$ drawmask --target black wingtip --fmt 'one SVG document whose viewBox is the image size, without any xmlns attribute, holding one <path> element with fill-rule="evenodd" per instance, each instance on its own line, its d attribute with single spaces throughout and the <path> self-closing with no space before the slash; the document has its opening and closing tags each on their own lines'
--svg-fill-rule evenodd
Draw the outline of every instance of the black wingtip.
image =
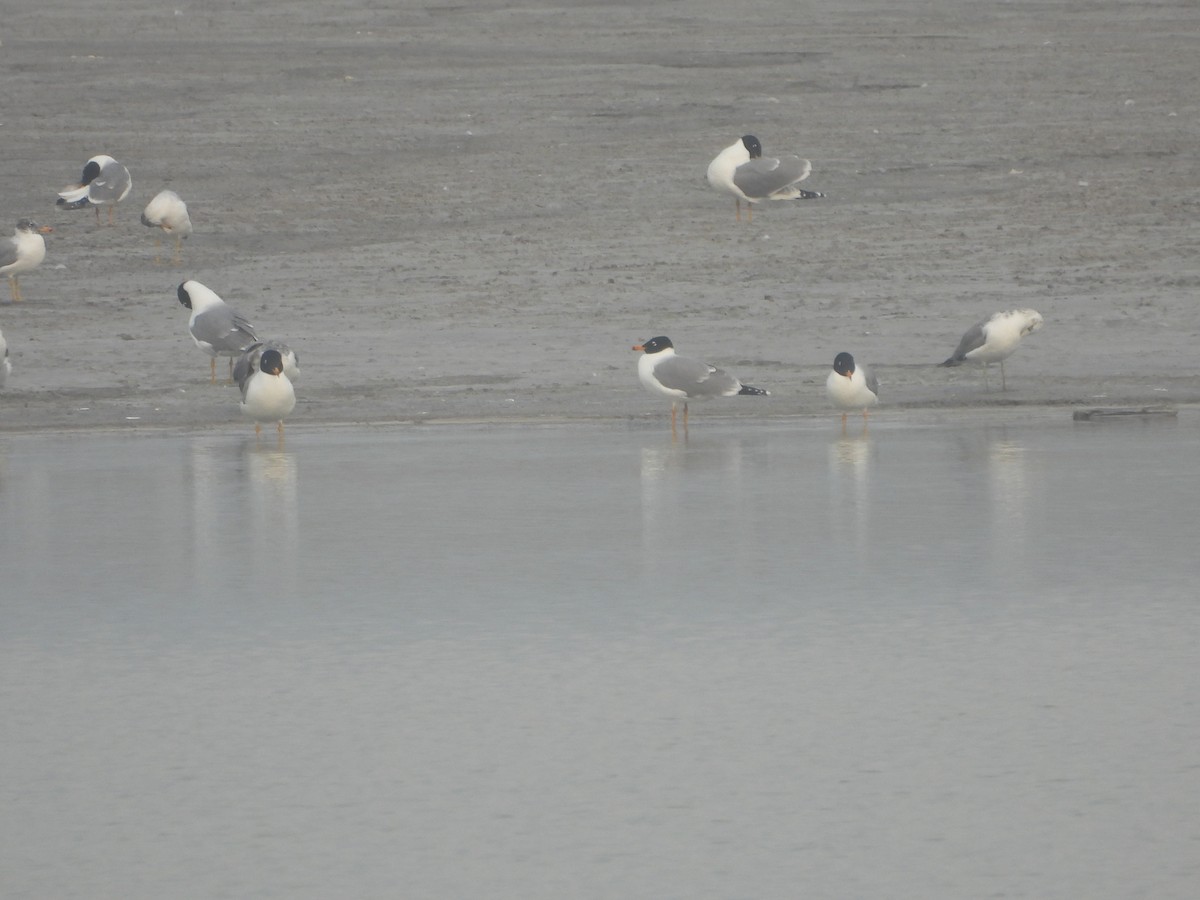
<svg viewBox="0 0 1200 900">
<path fill-rule="evenodd" d="M 799 192 L 798 199 L 806 200 L 813 199 L 824 198 L 825 194 L 821 192 L 805 190 L 801 189 Z"/>
<path fill-rule="evenodd" d="M 76 210 L 90 207 L 92 204 L 88 198 L 84 198 L 73 202 L 69 202 L 64 198 L 59 197 L 56 202 L 56 206 L 69 210 Z"/>
<path fill-rule="evenodd" d="M 769 395 L 770 391 L 763 389 L 747 385 L 743 385 L 737 394 L 741 395 L 764 396 Z"/>
</svg>

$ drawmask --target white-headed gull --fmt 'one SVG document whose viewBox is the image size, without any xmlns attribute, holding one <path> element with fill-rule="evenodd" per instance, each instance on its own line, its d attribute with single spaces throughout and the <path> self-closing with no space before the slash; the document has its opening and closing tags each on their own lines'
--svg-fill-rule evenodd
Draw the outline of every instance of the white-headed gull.
<svg viewBox="0 0 1200 900">
<path fill-rule="evenodd" d="M 952 356 L 938 365 L 946 367 L 958 366 L 966 362 L 981 364 L 984 370 L 985 387 L 987 387 L 987 365 L 999 361 L 1002 377 L 1002 390 L 1006 390 L 1004 360 L 1011 356 L 1024 336 L 1042 328 L 1043 316 L 1033 309 L 1015 309 L 996 313 L 967 330 Z"/>
<path fill-rule="evenodd" d="M 23 298 L 19 282 L 19 275 L 31 271 L 41 264 L 46 254 L 46 245 L 42 235 L 52 232 L 53 228 L 40 226 L 32 220 L 23 218 L 17 222 L 14 236 L 0 243 L 0 274 L 8 276 L 13 302 L 21 302 Z"/>
<path fill-rule="evenodd" d="M 192 225 L 186 204 L 175 191 L 165 189 L 157 194 L 146 206 L 141 216 L 140 222 L 147 227 L 159 229 L 161 233 L 175 238 L 175 248 L 172 261 L 177 264 L 181 262 L 182 250 L 182 241 L 192 233 Z M 159 261 L 158 249 L 161 245 L 161 234 L 156 237 L 156 262 Z"/>
</svg>

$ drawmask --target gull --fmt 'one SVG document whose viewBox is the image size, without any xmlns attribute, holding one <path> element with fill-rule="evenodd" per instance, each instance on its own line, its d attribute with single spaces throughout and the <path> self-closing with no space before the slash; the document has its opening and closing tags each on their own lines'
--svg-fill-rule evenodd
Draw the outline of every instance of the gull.
<svg viewBox="0 0 1200 900">
<path fill-rule="evenodd" d="M 779 158 L 763 157 L 761 144 L 755 136 L 747 134 L 725 149 L 712 160 L 707 171 L 708 182 L 716 189 L 730 192 L 735 198 L 735 215 L 740 222 L 741 201 L 747 201 L 747 222 L 752 221 L 752 204 L 764 200 L 813 199 L 823 197 L 823 193 L 799 189 L 796 185 L 808 177 L 811 171 L 811 162 L 791 154 Z"/>
<path fill-rule="evenodd" d="M 43 234 L 51 233 L 53 228 L 40 226 L 32 220 L 23 218 L 17 222 L 14 236 L 0 243 L 0 274 L 8 275 L 13 302 L 21 302 L 23 298 L 20 287 L 18 276 L 39 266 L 45 257 L 46 249 Z"/>
<path fill-rule="evenodd" d="M 1006 390 L 1004 362 L 1016 349 L 1022 337 L 1041 328 L 1043 324 L 1043 316 L 1033 309 L 1015 309 L 996 313 L 967 330 L 952 356 L 938 365 L 945 367 L 953 367 L 969 362 L 982 364 L 986 389 L 987 385 L 987 365 L 999 361 L 1002 375 L 1002 390 Z"/>
<path fill-rule="evenodd" d="M 140 221 L 145 226 L 159 229 L 164 233 L 175 238 L 175 250 L 171 261 L 177 264 L 181 262 L 182 241 L 192 233 L 192 226 L 186 204 L 175 191 L 165 189 L 157 194 L 147 205 L 142 213 Z M 156 239 L 156 257 L 154 261 L 159 262 L 158 250 L 161 246 L 161 234 Z"/>
<path fill-rule="evenodd" d="M 99 206 L 108 205 L 108 225 L 113 225 L 115 206 L 128 195 L 132 186 L 132 180 L 127 168 L 109 155 L 99 155 L 93 157 L 85 164 L 79 184 L 60 190 L 57 205 L 66 209 L 82 209 L 90 206 L 95 208 L 97 225 L 100 221 Z"/>
<path fill-rule="evenodd" d="M 672 434 L 675 434 L 678 401 L 683 400 L 684 428 L 686 434 L 688 419 L 688 402 L 731 395 L 768 395 L 770 391 L 742 384 L 737 378 L 720 369 L 694 359 L 677 355 L 670 339 L 664 336 L 658 336 L 642 344 L 634 345 L 632 349 L 643 353 L 638 362 L 639 382 L 651 393 L 668 397 L 672 400 L 671 411 Z"/>
<path fill-rule="evenodd" d="M 195 280 L 188 280 L 180 284 L 177 290 L 178 301 L 192 312 L 189 321 L 189 332 L 197 346 L 210 356 L 211 383 L 215 383 L 215 360 L 218 355 L 230 357 L 230 369 L 232 374 L 233 357 L 239 356 L 246 347 L 257 340 L 253 326 L 209 288 Z"/>
<path fill-rule="evenodd" d="M 862 410 L 865 428 L 868 416 L 868 408 L 878 403 L 879 391 L 877 378 L 863 366 L 857 366 L 852 355 L 847 352 L 839 352 L 835 358 L 832 370 L 826 379 L 826 393 L 835 406 L 842 410 L 842 427 L 845 431 L 848 411 Z"/>
<path fill-rule="evenodd" d="M 240 384 L 251 374 L 259 369 L 261 354 L 267 350 L 277 350 L 282 358 L 283 372 L 294 386 L 299 381 L 300 373 L 298 367 L 298 356 L 290 346 L 276 338 L 265 341 L 257 341 L 244 348 L 233 369 L 233 379 Z"/>
<path fill-rule="evenodd" d="M 283 419 L 295 408 L 296 400 L 293 386 L 284 371 L 283 358 L 278 349 L 267 349 L 262 352 L 259 369 L 248 372 L 240 384 L 242 396 L 240 407 L 243 413 L 254 420 L 256 436 L 260 435 L 263 423 L 276 422 L 279 439 L 283 440 L 284 430 Z"/>
<path fill-rule="evenodd" d="M 8 351 L 7 344 L 2 332 L 0 330 L 0 387 L 3 387 L 9 374 L 12 370 L 11 364 L 8 358 Z"/>
</svg>

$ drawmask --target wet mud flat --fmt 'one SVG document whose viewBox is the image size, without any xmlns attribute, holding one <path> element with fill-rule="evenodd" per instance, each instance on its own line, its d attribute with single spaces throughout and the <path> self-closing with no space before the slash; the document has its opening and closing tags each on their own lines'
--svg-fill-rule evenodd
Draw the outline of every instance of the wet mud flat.
<svg viewBox="0 0 1200 900">
<path fill-rule="evenodd" d="M 884 416 L 964 407 L 1184 405 L 1200 402 L 1195 222 L 1200 192 L 1194 178 L 1200 111 L 1193 89 L 1195 10 L 1185 4 L 928 4 L 913 12 L 887 4 L 665 4 L 406 5 L 402 8 L 121 3 L 99 1 L 83 10 L 59 1 L 11 11 L 0 48 L 9 98 L 0 123 L 8 164 L 0 181 L 3 222 L 29 215 L 55 228 L 44 265 L 23 278 L 26 302 L 0 305 L 14 371 L 0 397 L 0 429 L 124 427 L 240 428 L 236 389 L 207 384 L 207 359 L 192 345 L 174 287 L 192 277 L 213 288 L 268 336 L 287 339 L 302 355 L 295 423 L 645 417 L 664 413 L 637 385 L 631 344 L 666 333 L 680 349 L 772 390 L 771 398 L 741 398 L 695 409 L 699 416 L 824 415 L 823 377 L 843 349 L 878 371 Z M 757 133 L 768 154 L 795 152 L 813 161 L 809 185 L 825 199 L 760 206 L 749 225 L 703 181 L 708 160 L 739 134 Z M 978 371 L 937 369 L 967 327 L 995 310 L 1035 307 L 1047 322 L 1007 363 L 1010 392 L 984 392 Z M 128 164 L 135 184 L 112 229 L 53 207 L 55 192 L 101 151 Z M 136 221 L 142 206 L 164 186 L 186 198 L 196 227 L 179 266 L 154 262 L 153 236 Z"/>
</svg>

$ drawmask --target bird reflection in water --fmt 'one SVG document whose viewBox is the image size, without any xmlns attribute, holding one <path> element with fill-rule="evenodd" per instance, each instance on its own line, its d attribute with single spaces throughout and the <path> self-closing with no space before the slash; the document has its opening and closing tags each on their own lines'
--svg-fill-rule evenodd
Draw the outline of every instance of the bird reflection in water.
<svg viewBox="0 0 1200 900">
<path fill-rule="evenodd" d="M 870 440 L 864 426 L 863 434 L 856 436 L 842 436 L 828 444 L 828 465 L 833 509 L 830 519 L 835 529 L 851 528 L 856 545 L 864 547 L 867 540 L 870 522 L 870 474 L 872 449 Z"/>
</svg>

